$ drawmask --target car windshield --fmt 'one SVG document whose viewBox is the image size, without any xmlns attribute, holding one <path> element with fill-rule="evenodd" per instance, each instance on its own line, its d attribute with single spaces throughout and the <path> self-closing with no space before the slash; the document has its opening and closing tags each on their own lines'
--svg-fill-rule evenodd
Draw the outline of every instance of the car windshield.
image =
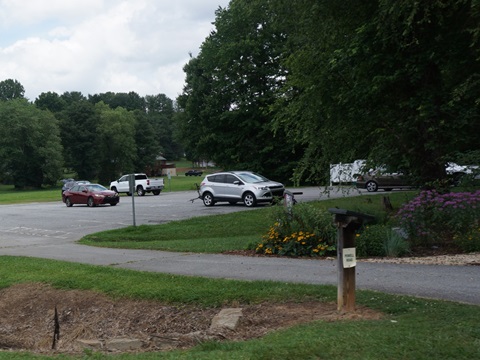
<svg viewBox="0 0 480 360">
<path fill-rule="evenodd" d="M 259 174 L 254 173 L 250 173 L 244 172 L 246 173 L 237 173 L 236 175 L 241 178 L 241 180 L 247 183 L 255 183 L 269 181 L 268 179 L 263 176 Z"/>
<path fill-rule="evenodd" d="M 92 184 L 94 185 L 85 185 L 85 186 L 88 190 L 89 191 L 94 192 L 99 191 L 103 191 L 108 190 L 108 189 L 101 185 L 97 184 Z"/>
</svg>

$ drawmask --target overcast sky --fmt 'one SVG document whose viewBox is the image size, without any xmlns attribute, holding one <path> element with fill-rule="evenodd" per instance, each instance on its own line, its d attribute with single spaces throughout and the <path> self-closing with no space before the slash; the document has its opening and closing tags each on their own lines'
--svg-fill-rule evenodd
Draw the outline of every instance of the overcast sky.
<svg viewBox="0 0 480 360">
<path fill-rule="evenodd" d="M 189 61 L 189 52 L 196 56 L 202 43 L 214 27 L 215 9 L 227 7 L 230 0 L 33 0 L 0 0 L 0 81 L 8 79 L 18 80 L 25 89 L 25 96 L 33 102 L 40 93 L 50 91 L 62 94 L 67 91 L 79 91 L 85 96 L 109 91 L 116 92 L 136 91 L 140 96 L 163 94 L 174 100 L 182 91 L 185 77 L 182 67 Z"/>
</svg>

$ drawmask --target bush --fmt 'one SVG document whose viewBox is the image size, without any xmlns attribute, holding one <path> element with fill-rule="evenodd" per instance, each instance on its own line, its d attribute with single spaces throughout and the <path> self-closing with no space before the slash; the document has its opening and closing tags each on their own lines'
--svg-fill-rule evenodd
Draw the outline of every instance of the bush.
<svg viewBox="0 0 480 360">
<path fill-rule="evenodd" d="M 372 256 L 385 256 L 385 242 L 387 238 L 390 227 L 386 225 L 380 224 L 378 225 L 371 225 L 363 227 L 356 235 L 356 240 L 357 256 L 361 257 Z"/>
<path fill-rule="evenodd" d="M 399 231 L 398 229 L 391 229 L 387 231 L 387 236 L 384 242 L 384 252 L 387 257 L 397 257 L 402 256 L 409 253 L 410 249 L 410 244 Z"/>
<path fill-rule="evenodd" d="M 466 251 L 473 251 L 468 249 L 478 249 L 480 246 L 478 232 L 480 217 L 480 191 L 472 192 L 464 192 L 441 194 L 435 191 L 423 191 L 414 199 L 403 206 L 397 213 L 397 219 L 401 228 L 406 231 L 413 246 L 435 246 L 446 247 L 451 246 L 458 247 Z"/>
<path fill-rule="evenodd" d="M 453 240 L 456 245 L 464 252 L 473 252 L 480 251 L 480 225 L 477 223 L 463 233 L 455 234 Z"/>
<path fill-rule="evenodd" d="M 323 256 L 330 252 L 335 251 L 336 233 L 336 228 L 334 224 L 332 215 L 326 210 L 317 209 L 309 204 L 302 203 L 294 206 L 287 210 L 282 206 L 274 206 L 272 215 L 274 223 L 263 237 L 261 242 L 256 247 L 256 252 L 269 255 L 300 256 Z"/>
</svg>

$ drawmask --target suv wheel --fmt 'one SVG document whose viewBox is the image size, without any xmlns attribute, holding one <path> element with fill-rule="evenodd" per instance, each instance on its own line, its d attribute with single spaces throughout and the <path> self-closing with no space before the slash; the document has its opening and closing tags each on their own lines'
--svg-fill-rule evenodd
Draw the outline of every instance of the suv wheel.
<svg viewBox="0 0 480 360">
<path fill-rule="evenodd" d="M 205 206 L 213 206 L 215 204 L 213 195 L 211 193 L 207 192 L 205 193 L 204 193 L 202 198 Z"/>
<path fill-rule="evenodd" d="M 244 194 L 243 199 L 244 204 L 248 207 L 252 207 L 256 206 L 256 199 L 254 194 L 250 192 L 248 192 Z"/>
</svg>

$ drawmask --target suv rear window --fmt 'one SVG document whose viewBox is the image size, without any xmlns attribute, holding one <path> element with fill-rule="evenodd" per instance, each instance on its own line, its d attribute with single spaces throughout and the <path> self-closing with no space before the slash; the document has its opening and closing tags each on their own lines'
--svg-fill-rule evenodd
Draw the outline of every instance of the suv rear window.
<svg viewBox="0 0 480 360">
<path fill-rule="evenodd" d="M 225 175 L 223 174 L 216 174 L 218 175 L 213 175 L 208 177 L 208 179 L 210 182 L 221 183 L 225 182 Z"/>
</svg>

